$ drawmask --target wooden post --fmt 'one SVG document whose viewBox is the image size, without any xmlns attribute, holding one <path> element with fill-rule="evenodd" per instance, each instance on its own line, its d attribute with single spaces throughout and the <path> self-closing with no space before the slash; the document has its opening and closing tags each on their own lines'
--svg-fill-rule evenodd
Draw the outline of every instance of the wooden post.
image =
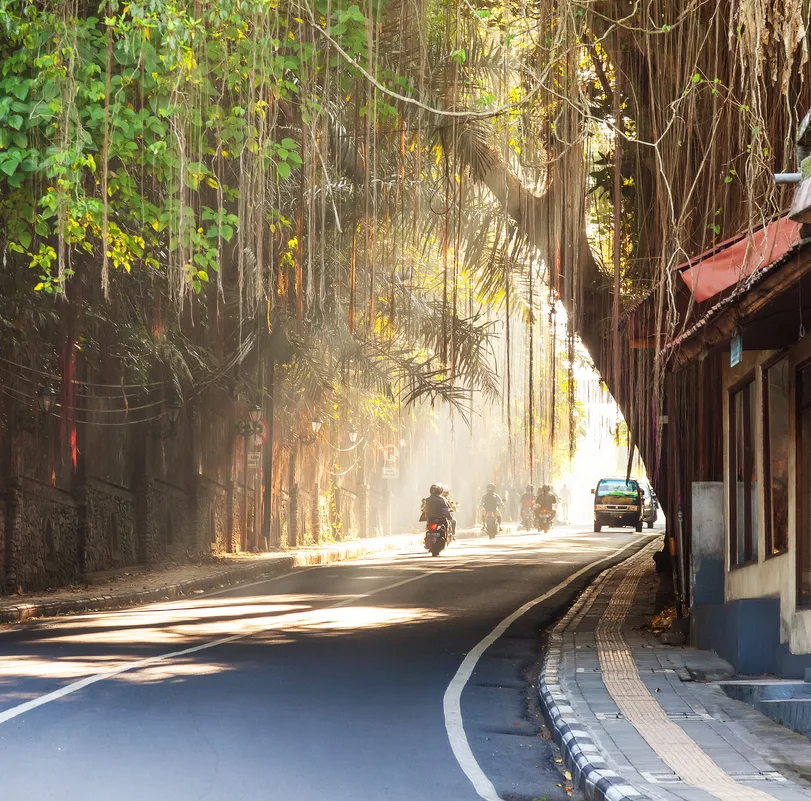
<svg viewBox="0 0 811 801">
<path fill-rule="evenodd" d="M 321 529 L 320 506 L 320 491 L 318 481 L 314 485 L 314 492 L 312 502 L 312 519 L 313 539 L 316 544 L 321 543 Z"/>
<path fill-rule="evenodd" d="M 263 480 L 262 503 L 262 533 L 269 549 L 278 544 L 274 541 L 272 528 L 273 472 L 274 420 L 275 358 L 271 356 L 269 360 L 268 378 L 266 390 L 267 396 L 265 404 L 265 413 L 268 426 L 268 435 L 267 440 L 263 447 Z"/>
<path fill-rule="evenodd" d="M 296 460 L 298 444 L 297 442 L 291 451 L 289 463 L 289 477 L 288 481 L 289 491 L 288 532 L 288 543 L 289 547 L 296 547 L 298 544 L 298 485 L 296 481 Z"/>
</svg>

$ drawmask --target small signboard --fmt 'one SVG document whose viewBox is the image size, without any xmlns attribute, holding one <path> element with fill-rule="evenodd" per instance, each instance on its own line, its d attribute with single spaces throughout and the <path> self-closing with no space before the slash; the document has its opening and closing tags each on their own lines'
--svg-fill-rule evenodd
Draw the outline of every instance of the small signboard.
<svg viewBox="0 0 811 801">
<path fill-rule="evenodd" d="M 742 356 L 742 337 L 738 335 L 731 340 L 730 347 L 730 366 L 733 367 L 740 363 Z"/>
<path fill-rule="evenodd" d="M 383 458 L 382 477 L 385 479 L 395 479 L 399 477 L 399 452 L 396 446 L 392 445 L 388 445 L 383 448 Z"/>
<path fill-rule="evenodd" d="M 252 452 L 248 452 L 247 457 L 247 464 L 249 469 L 259 469 L 261 462 L 261 454 L 257 450 Z"/>
</svg>

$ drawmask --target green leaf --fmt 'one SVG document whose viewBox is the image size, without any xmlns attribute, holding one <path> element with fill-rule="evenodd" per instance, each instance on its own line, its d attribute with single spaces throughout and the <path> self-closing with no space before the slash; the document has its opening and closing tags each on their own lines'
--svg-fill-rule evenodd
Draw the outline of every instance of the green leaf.
<svg viewBox="0 0 811 801">
<path fill-rule="evenodd" d="M 283 138 L 280 143 L 281 147 L 288 150 L 295 150 L 297 147 L 297 143 L 290 138 Z"/>
<path fill-rule="evenodd" d="M 207 258 L 201 253 L 196 253 L 194 256 L 194 262 L 201 267 L 206 267 L 208 262 Z"/>
<path fill-rule="evenodd" d="M 701 77 L 700 73 L 695 73 L 693 77 L 693 80 L 696 84 L 701 82 Z"/>
<path fill-rule="evenodd" d="M 226 242 L 230 242 L 234 234 L 234 230 L 232 226 L 225 224 L 221 228 L 222 237 Z"/>
<path fill-rule="evenodd" d="M 281 160 L 286 160 L 290 154 L 288 150 L 281 147 L 277 149 L 277 155 Z"/>
<path fill-rule="evenodd" d="M 23 117 L 18 114 L 12 114 L 8 119 L 8 125 L 15 130 L 19 131 L 24 123 Z"/>
<path fill-rule="evenodd" d="M 8 176 L 13 176 L 20 162 L 18 160 L 10 158 L 5 158 L 0 165 L 0 170 Z"/>
<path fill-rule="evenodd" d="M 31 232 L 27 230 L 24 230 L 19 233 L 17 238 L 19 242 L 26 250 L 30 248 L 32 241 L 32 236 Z"/>
<path fill-rule="evenodd" d="M 198 270 L 197 275 L 198 279 L 199 279 L 204 282 L 209 282 L 209 277 L 207 272 L 203 270 Z"/>
<path fill-rule="evenodd" d="M 281 179 L 286 179 L 290 176 L 291 169 L 290 165 L 285 162 L 278 162 L 276 166 L 277 172 Z"/>
<path fill-rule="evenodd" d="M 27 80 L 15 82 L 11 87 L 10 91 L 18 100 L 23 101 L 27 98 L 30 88 L 30 82 Z"/>
</svg>

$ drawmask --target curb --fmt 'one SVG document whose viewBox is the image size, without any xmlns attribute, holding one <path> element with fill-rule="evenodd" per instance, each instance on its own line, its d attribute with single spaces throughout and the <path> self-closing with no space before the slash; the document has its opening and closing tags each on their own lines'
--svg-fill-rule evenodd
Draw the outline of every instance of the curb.
<svg viewBox="0 0 811 801">
<path fill-rule="evenodd" d="M 571 772 L 574 785 L 581 790 L 589 801 L 637 801 L 642 797 L 640 792 L 633 787 L 618 772 L 606 768 L 606 761 L 599 746 L 576 717 L 568 697 L 561 687 L 558 672 L 561 661 L 564 633 L 573 619 L 588 600 L 592 599 L 606 575 L 624 563 L 624 560 L 599 575 L 593 584 L 584 591 L 574 605 L 558 623 L 551 633 L 538 684 L 541 708 L 547 725 L 554 741 L 560 748 L 564 764 Z"/>
<path fill-rule="evenodd" d="M 175 583 L 149 590 L 135 591 L 113 595 L 103 595 L 58 601 L 27 604 L 23 603 L 0 610 L 0 624 L 25 622 L 36 618 L 55 617 L 83 612 L 89 612 L 116 609 L 153 602 L 180 598 L 188 595 L 237 585 L 248 582 L 277 576 L 293 568 L 322 565 L 401 548 L 409 544 L 413 537 L 407 534 L 396 541 L 388 538 L 383 542 L 368 540 L 354 542 L 341 549 L 326 549 L 296 552 L 249 566 L 225 569 L 205 578 Z"/>
</svg>

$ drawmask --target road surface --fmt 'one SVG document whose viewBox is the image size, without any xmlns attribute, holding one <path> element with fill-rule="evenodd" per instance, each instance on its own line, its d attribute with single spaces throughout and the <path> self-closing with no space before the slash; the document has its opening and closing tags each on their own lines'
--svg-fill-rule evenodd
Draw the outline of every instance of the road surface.
<svg viewBox="0 0 811 801">
<path fill-rule="evenodd" d="M 435 560 L 418 548 L 396 554 L 298 571 L 282 577 L 185 600 L 0 629 L 0 795 L 24 801 L 141 801 L 152 798 L 179 801 L 444 801 L 568 799 L 553 745 L 544 737 L 533 690 L 543 631 L 596 573 L 639 548 L 649 537 L 630 531 L 585 532 L 570 525 L 544 535 L 520 533 L 456 542 Z M 519 617 L 487 648 L 475 647 L 517 609 L 549 594 Z"/>
</svg>

